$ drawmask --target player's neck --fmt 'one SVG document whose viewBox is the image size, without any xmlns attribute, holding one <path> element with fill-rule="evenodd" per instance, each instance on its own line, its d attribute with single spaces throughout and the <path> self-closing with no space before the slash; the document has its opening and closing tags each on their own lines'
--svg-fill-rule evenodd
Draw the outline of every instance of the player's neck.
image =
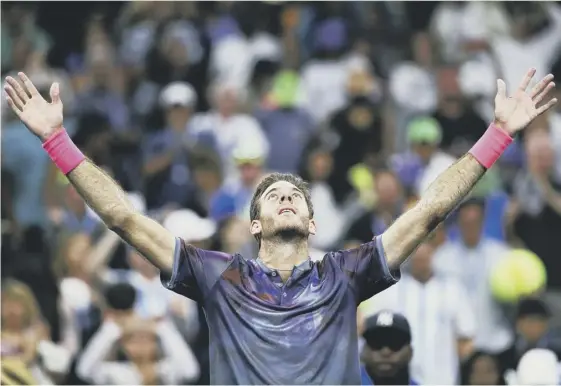
<svg viewBox="0 0 561 386">
<path fill-rule="evenodd" d="M 261 247 L 259 253 L 259 258 L 270 268 L 282 271 L 291 271 L 293 267 L 298 265 L 309 258 L 308 243 L 306 239 L 300 241 L 296 240 L 291 242 L 285 242 L 273 240 L 262 240 Z"/>
</svg>

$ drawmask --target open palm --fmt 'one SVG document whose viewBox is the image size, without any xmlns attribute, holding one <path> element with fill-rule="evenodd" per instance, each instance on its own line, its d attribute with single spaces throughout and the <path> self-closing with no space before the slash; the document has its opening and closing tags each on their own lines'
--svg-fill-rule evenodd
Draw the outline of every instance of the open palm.
<svg viewBox="0 0 561 386">
<path fill-rule="evenodd" d="M 7 102 L 14 112 L 28 128 L 33 133 L 44 140 L 48 138 L 52 133 L 62 127 L 63 119 L 63 105 L 60 99 L 60 92 L 58 83 L 53 83 L 50 89 L 51 103 L 47 102 L 40 94 L 36 88 L 26 75 L 20 72 L 18 75 L 22 84 L 12 77 L 7 77 L 4 88 L 7 94 Z"/>
<path fill-rule="evenodd" d="M 553 75 L 549 74 L 533 87 L 531 91 L 527 94 L 526 90 L 537 70 L 531 68 L 524 77 L 515 93 L 509 97 L 506 93 L 506 85 L 504 81 L 500 79 L 497 82 L 497 94 L 495 98 L 495 122 L 502 127 L 512 135 L 523 129 L 538 116 L 552 107 L 558 100 L 554 98 L 538 108 L 538 105 L 555 86 L 553 82 Z"/>
</svg>

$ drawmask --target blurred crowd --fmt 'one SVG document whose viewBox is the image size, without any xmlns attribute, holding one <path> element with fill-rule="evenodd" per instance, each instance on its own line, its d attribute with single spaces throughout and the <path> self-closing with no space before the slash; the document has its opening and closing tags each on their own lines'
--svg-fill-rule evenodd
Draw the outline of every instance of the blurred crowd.
<svg viewBox="0 0 561 386">
<path fill-rule="evenodd" d="M 402 212 L 415 203 L 435 178 L 473 145 L 492 121 L 496 78 L 501 77 L 512 91 L 528 68 L 536 67 L 538 80 L 550 72 L 561 80 L 561 6 L 554 2 L 136 2 L 90 3 L 2 2 L 2 76 L 24 70 L 47 98 L 51 82 L 60 82 L 66 129 L 85 154 L 119 182 L 139 210 L 161 222 L 172 233 L 199 247 L 256 257 L 256 244 L 248 232 L 249 204 L 255 185 L 270 171 L 297 173 L 309 181 L 319 232 L 311 239 L 312 259 L 321 259 L 325 251 L 355 246 L 383 232 Z M 208 384 L 208 332 L 202 310 L 193 302 L 162 288 L 158 271 L 104 226 L 8 108 L 2 97 L 2 275 L 2 384 Z M 506 370 L 515 369 L 522 354 L 535 347 L 561 354 L 558 330 L 561 318 L 561 111 L 538 117 L 480 182 L 472 194 L 411 257 L 398 284 L 358 308 L 364 318 L 386 308 L 405 314 L 411 326 L 413 355 L 409 371 L 421 384 L 499 384 Z M 531 270 L 545 271 L 530 280 L 539 283 L 539 293 L 522 300 L 505 290 L 514 276 L 493 278 L 495 265 L 502 259 L 535 260 Z"/>
</svg>

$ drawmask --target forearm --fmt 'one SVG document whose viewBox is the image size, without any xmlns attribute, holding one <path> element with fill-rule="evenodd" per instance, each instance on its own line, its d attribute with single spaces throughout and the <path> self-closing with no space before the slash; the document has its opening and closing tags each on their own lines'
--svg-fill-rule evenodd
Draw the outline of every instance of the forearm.
<svg viewBox="0 0 561 386">
<path fill-rule="evenodd" d="M 472 155 L 468 153 L 445 171 L 432 183 L 417 204 L 398 219 L 382 236 L 384 248 L 390 266 L 394 268 L 399 266 L 416 248 L 448 215 L 468 194 L 484 174 L 486 170 Z"/>
<path fill-rule="evenodd" d="M 161 270 L 171 271 L 175 242 L 175 237 L 153 220 L 138 213 L 128 199 L 127 195 L 113 179 L 89 160 L 85 160 L 67 174 L 69 180 L 87 203 L 101 218 L 107 226 L 129 244 L 135 248 L 153 264 Z"/>
<path fill-rule="evenodd" d="M 84 160 L 67 175 L 68 179 L 88 205 L 104 222 L 111 229 L 118 229 L 123 228 L 126 219 L 136 211 L 128 199 L 126 194 L 116 182 L 103 171 L 89 160 Z"/>
</svg>

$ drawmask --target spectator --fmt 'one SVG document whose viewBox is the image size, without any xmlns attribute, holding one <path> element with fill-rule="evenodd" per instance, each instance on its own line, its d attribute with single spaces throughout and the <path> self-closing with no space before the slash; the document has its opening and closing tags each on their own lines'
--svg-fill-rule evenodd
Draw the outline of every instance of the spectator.
<svg viewBox="0 0 561 386">
<path fill-rule="evenodd" d="M 314 235 L 310 238 L 311 247 L 327 250 L 335 246 L 341 237 L 347 221 L 345 214 L 336 202 L 333 190 L 327 182 L 333 170 L 334 161 L 330 152 L 321 148 L 315 150 L 309 155 L 307 165 L 307 170 L 304 174 L 309 182 L 310 194 L 311 198 L 315 205 L 314 217 L 317 227 L 323 231 L 318 234 Z"/>
<path fill-rule="evenodd" d="M 482 230 L 485 208 L 484 200 L 473 198 L 467 200 L 458 207 L 457 218 L 460 234 L 460 239 L 455 241 L 448 241 L 437 250 L 434 257 L 434 265 L 436 270 L 443 275 L 454 278 L 460 281 L 470 294 L 468 300 L 476 313 L 480 322 L 476 326 L 474 343 L 476 348 L 492 353 L 497 354 L 509 347 L 512 342 L 513 336 L 506 317 L 496 303 L 491 293 L 489 285 L 489 275 L 494 266 L 509 250 L 507 245 L 484 236 Z"/>
<path fill-rule="evenodd" d="M 284 71 L 279 73 L 274 77 L 270 92 L 268 93 L 267 104 L 257 111 L 256 115 L 270 144 L 272 144 L 266 166 L 271 170 L 292 173 L 296 172 L 302 161 L 303 153 L 307 144 L 315 133 L 315 127 L 308 112 L 301 108 L 296 106 L 297 100 L 297 93 L 300 81 L 297 73 L 290 71 Z"/>
<path fill-rule="evenodd" d="M 540 131 L 529 135 L 525 139 L 525 145 L 527 157 L 527 169 L 519 171 L 514 182 L 514 190 L 512 207 L 513 231 L 526 247 L 539 256 L 543 261 L 546 267 L 548 275 L 548 288 L 558 291 L 561 287 L 561 277 L 553 273 L 561 270 L 560 260 L 558 258 L 557 247 L 561 248 L 561 240 L 558 236 L 561 229 L 561 180 L 555 177 L 554 168 L 555 153 L 559 149 L 553 149 L 550 135 Z M 558 314 L 558 306 L 553 313 Z"/>
<path fill-rule="evenodd" d="M 350 67 L 346 85 L 346 91 L 348 102 L 335 112 L 330 122 L 330 127 L 338 136 L 337 144 L 333 151 L 334 162 L 338 165 L 330 177 L 330 183 L 335 189 L 336 198 L 338 203 L 343 202 L 352 191 L 352 187 L 348 181 L 350 169 L 357 164 L 370 160 L 371 161 L 378 155 L 383 147 L 388 148 L 390 144 L 385 143 L 386 137 L 384 127 L 381 107 L 373 102 L 380 86 L 370 73 L 370 68 L 361 61 Z"/>
<path fill-rule="evenodd" d="M 536 77 L 541 77 L 546 75 L 554 60 L 561 43 L 559 36 L 561 32 L 561 10 L 558 4 L 550 3 L 532 3 L 520 4 L 504 3 L 511 22 L 511 33 L 503 36 L 498 36 L 491 41 L 491 48 L 508 89 L 516 88 L 518 73 L 529 66 L 536 68 Z"/>
<path fill-rule="evenodd" d="M 132 318 L 125 320 L 106 318 L 102 326 L 85 349 L 77 365 L 77 371 L 80 377 L 95 384 L 178 384 L 196 379 L 199 372 L 198 364 L 193 354 L 178 332 L 172 324 L 166 321 L 161 321 L 156 324 Z M 117 357 L 126 358 L 124 361 L 110 360 L 110 353 L 117 348 Z M 158 356 L 158 344 L 161 345 L 162 354 Z"/>
<path fill-rule="evenodd" d="M 241 106 L 245 97 L 244 93 L 240 87 L 232 83 L 225 83 L 217 82 L 210 87 L 211 103 L 213 109 L 207 113 L 195 115 L 191 127 L 192 133 L 199 135 L 204 133 L 212 135 L 216 138 L 217 148 L 223 162 L 224 167 L 223 170 L 228 175 L 235 175 L 237 170 L 233 157 L 233 150 L 249 138 L 256 142 L 263 150 L 265 155 L 268 156 L 270 146 L 257 120 L 252 116 L 247 114 L 241 113 Z"/>
<path fill-rule="evenodd" d="M 409 58 L 402 62 L 398 62 L 389 75 L 388 86 L 391 98 L 395 105 L 394 118 L 396 122 L 396 132 L 393 139 L 394 143 L 394 150 L 400 152 L 405 150 L 407 146 L 406 136 L 407 138 L 406 128 L 408 121 L 417 116 L 430 114 L 437 107 L 437 90 L 435 70 L 436 60 L 432 41 L 427 33 L 417 32 L 412 39 Z"/>
<path fill-rule="evenodd" d="M 43 384 L 53 384 L 48 374 L 40 364 L 38 349 L 40 342 L 49 340 L 48 328 L 42 319 L 40 311 L 32 292 L 25 284 L 12 280 L 5 280 L 2 286 L 2 310 L 1 314 L 2 324 L 2 337 L 1 350 L 2 358 L 12 357 L 21 360 L 29 370 L 32 376 Z"/>
<path fill-rule="evenodd" d="M 502 370 L 497 357 L 495 355 L 480 351 L 475 351 L 462 364 L 460 385 L 506 385 L 506 382 L 502 374 Z"/>
<path fill-rule="evenodd" d="M 35 225 L 47 228 L 48 224 L 42 198 L 42 183 L 47 173 L 49 162 L 47 154 L 36 151 L 37 139 L 27 131 L 20 121 L 14 120 L 15 116 L 12 112 L 6 111 L 2 116 L 2 170 L 12 173 L 15 188 L 13 200 L 14 218 L 20 227 L 24 228 Z M 40 83 L 36 85 L 41 95 L 47 95 L 49 85 Z M 20 172 L 23 165 L 30 165 L 29 170 L 25 173 Z"/>
<path fill-rule="evenodd" d="M 165 113 L 165 128 L 149 136 L 144 144 L 144 164 L 143 168 L 145 180 L 147 205 L 149 209 L 161 207 L 165 204 L 185 205 L 192 199 L 193 191 L 188 149 L 198 143 L 198 139 L 188 127 L 197 98 L 193 88 L 187 83 L 178 82 L 167 85 L 160 95 L 160 103 Z"/>
<path fill-rule="evenodd" d="M 364 330 L 362 334 L 365 341 L 361 355 L 361 359 L 364 365 L 361 369 L 362 385 L 419 385 L 410 376 L 409 367 L 413 353 L 411 342 L 411 329 L 407 320 L 403 315 L 389 311 L 384 310 L 368 318 L 364 323 Z"/>
<path fill-rule="evenodd" d="M 243 142 L 238 144 L 232 154 L 234 161 L 237 165 L 238 171 L 237 175 L 232 176 L 224 182 L 223 186 L 219 189 L 211 199 L 210 208 L 211 217 L 216 221 L 221 221 L 231 216 L 239 216 L 245 219 L 249 219 L 249 205 L 255 188 L 264 176 L 263 166 L 266 159 L 266 152 L 261 143 L 253 138 L 248 138 Z"/>
<path fill-rule="evenodd" d="M 420 196 L 434 180 L 437 176 L 455 162 L 455 158 L 439 150 L 438 147 L 442 139 L 442 129 L 437 121 L 431 118 L 417 118 L 410 122 L 407 129 L 408 133 L 408 140 L 411 146 L 411 151 L 401 154 L 394 155 L 391 159 L 392 168 L 396 173 L 408 192 L 412 193 L 417 196 Z"/>
<path fill-rule="evenodd" d="M 442 68 L 437 71 L 437 83 L 439 92 L 437 109 L 433 114 L 433 118 L 438 122 L 441 128 L 442 138 L 439 144 L 441 149 L 457 157 L 465 154 L 483 134 L 487 128 L 487 123 L 476 113 L 468 100 L 461 94 L 460 85 L 458 79 L 458 69 L 454 67 Z"/>
<path fill-rule="evenodd" d="M 551 314 L 546 304 L 542 301 L 538 299 L 528 298 L 520 301 L 518 305 L 516 320 L 516 338 L 512 346 L 501 355 L 504 369 L 516 369 L 522 356 L 530 350 L 537 348 L 550 350 L 556 354 L 559 362 L 561 359 L 561 340 L 550 327 Z"/>
<path fill-rule="evenodd" d="M 383 170 L 375 173 L 375 184 L 376 202 L 373 208 L 363 213 L 352 223 L 348 232 L 345 238 L 348 240 L 356 240 L 362 243 L 368 242 L 376 235 L 383 233 L 387 228 L 404 211 L 405 199 L 403 189 L 396 177 L 392 172 Z"/>
<path fill-rule="evenodd" d="M 435 274 L 432 267 L 434 248 L 429 242 L 425 242 L 413 253 L 410 263 L 410 273 L 404 273 L 399 283 L 361 305 L 366 315 L 386 309 L 403 314 L 412 325 L 412 342 L 415 349 L 411 365 L 411 377 L 423 384 L 455 384 L 459 376 L 458 361 L 465 358 L 471 353 L 473 346 L 472 340 L 475 334 L 477 323 L 467 294 L 462 284 L 454 279 Z"/>
<path fill-rule="evenodd" d="M 490 42 L 497 37 L 507 36 L 510 31 L 509 19 L 501 4 L 491 3 L 477 3 L 447 2 L 438 4 L 431 18 L 431 32 L 439 43 L 442 59 L 446 63 L 456 63 L 487 49 Z"/>
<path fill-rule="evenodd" d="M 107 283 L 114 283 L 125 282 L 131 285 L 135 288 L 138 295 L 135 302 L 135 312 L 141 319 L 155 319 L 165 317 L 176 318 L 178 322 L 180 329 L 186 331 L 189 337 L 193 337 L 197 332 L 197 323 L 196 304 L 192 301 L 165 290 L 161 284 L 160 279 L 160 271 L 148 262 L 135 250 L 131 248 L 127 248 L 127 256 L 130 269 L 124 270 L 107 270 L 103 280 Z"/>
<path fill-rule="evenodd" d="M 176 82 L 187 83 L 191 85 L 197 97 L 193 102 L 192 108 L 196 111 L 204 111 L 208 107 L 205 95 L 205 90 L 207 82 L 207 67 L 208 61 L 206 49 L 201 34 L 189 20 L 176 20 L 161 26 L 161 34 L 157 35 L 151 49 L 146 56 L 145 67 L 147 84 L 146 89 L 153 83 L 160 87 L 164 87 L 170 83 Z M 139 87 L 136 92 L 142 92 L 145 88 Z M 137 95 L 137 98 L 145 96 Z"/>
</svg>

